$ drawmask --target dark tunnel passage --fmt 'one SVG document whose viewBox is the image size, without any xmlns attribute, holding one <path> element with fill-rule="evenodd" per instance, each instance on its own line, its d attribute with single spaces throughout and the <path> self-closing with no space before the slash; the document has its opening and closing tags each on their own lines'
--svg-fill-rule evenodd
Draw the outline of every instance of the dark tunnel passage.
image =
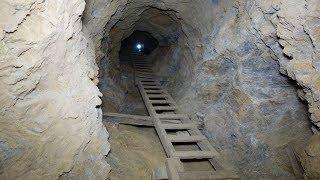
<svg viewBox="0 0 320 180">
<path fill-rule="evenodd" d="M 141 31 L 135 30 L 130 36 L 125 39 L 121 41 L 121 48 L 119 53 L 119 57 L 120 63 L 124 63 L 130 61 L 130 60 L 132 56 L 137 54 L 137 53 L 141 55 L 148 55 L 155 49 L 156 49 L 159 44 L 158 40 L 153 37 L 151 33 L 145 31 Z"/>
</svg>

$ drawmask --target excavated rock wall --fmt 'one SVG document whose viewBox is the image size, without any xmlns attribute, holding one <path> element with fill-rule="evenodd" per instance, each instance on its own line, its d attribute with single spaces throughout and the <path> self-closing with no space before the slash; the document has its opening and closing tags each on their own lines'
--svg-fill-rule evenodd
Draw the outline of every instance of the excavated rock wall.
<svg viewBox="0 0 320 180">
<path fill-rule="evenodd" d="M 91 36 L 95 35 L 92 29 L 83 27 L 81 16 L 85 7 L 85 0 L 49 0 L 45 1 L 35 0 L 2 0 L 0 6 L 0 105 L 0 179 L 83 179 L 105 179 L 110 169 L 105 160 L 109 150 L 108 135 L 101 121 L 102 113 L 99 107 L 101 103 L 100 97 L 102 96 L 97 87 L 98 66 L 95 61 L 94 40 Z"/>
<path fill-rule="evenodd" d="M 107 56 L 104 62 L 115 64 L 106 67 L 111 74 L 104 77 L 119 77 L 118 54 L 122 40 L 127 37 L 135 30 L 149 31 L 160 42 L 160 46 L 149 59 L 155 61 L 155 71 L 168 82 L 167 87 L 178 101 L 182 110 L 189 113 L 193 118 L 203 124 L 205 133 L 226 158 L 225 161 L 242 173 L 249 176 L 286 176 L 292 174 L 292 170 L 284 149 L 290 143 L 296 150 L 301 149 L 307 144 L 305 140 L 310 138 L 313 143 L 308 146 L 311 150 L 317 138 L 311 138 L 312 132 L 317 133 L 319 129 L 317 116 L 318 108 L 316 103 L 317 63 L 319 52 L 318 42 L 319 30 L 318 24 L 319 10 L 318 4 L 315 0 L 303 1 L 261 1 L 257 0 L 213 1 L 154 1 L 146 0 L 140 1 L 130 0 L 110 19 L 112 31 L 105 31 L 106 43 L 101 46 Z M 317 176 L 316 166 L 319 161 L 319 153 L 313 149 L 312 153 L 300 153 L 301 160 L 306 172 L 307 177 Z M 127 89 L 119 86 L 117 78 L 110 79 L 117 88 L 109 88 L 121 98 Z M 118 108 L 125 100 L 117 101 Z M 311 114 L 311 123 L 309 119 L 308 109 Z M 110 102 L 110 98 L 106 97 L 106 102 Z"/>
<path fill-rule="evenodd" d="M 302 164 L 306 172 L 305 176 L 310 178 L 319 177 L 319 152 L 316 148 L 318 143 L 316 136 L 311 139 L 311 129 L 317 135 L 319 129 L 317 116 L 318 111 L 317 100 L 317 80 L 319 73 L 317 66 L 319 59 L 319 4 L 315 1 L 237 1 L 226 3 L 222 1 L 212 1 L 213 25 L 211 31 L 202 30 L 198 41 L 190 42 L 195 36 L 180 38 L 177 45 L 161 47 L 153 54 L 152 59 L 159 57 L 155 64 L 155 70 L 169 82 L 168 87 L 179 103 L 183 111 L 188 113 L 204 125 L 206 135 L 214 141 L 212 141 L 238 170 L 248 176 L 260 175 L 266 177 L 272 175 L 278 176 L 291 174 L 292 170 L 284 149 L 288 143 L 294 146 L 297 151 L 301 150 L 307 144 L 306 139 L 311 141 L 304 151 L 299 151 Z M 304 103 L 308 103 L 308 108 L 311 115 L 311 122 L 309 122 L 308 113 Z M 194 17 L 193 21 L 202 21 Z M 205 10 L 203 16 L 207 16 Z"/>
</svg>

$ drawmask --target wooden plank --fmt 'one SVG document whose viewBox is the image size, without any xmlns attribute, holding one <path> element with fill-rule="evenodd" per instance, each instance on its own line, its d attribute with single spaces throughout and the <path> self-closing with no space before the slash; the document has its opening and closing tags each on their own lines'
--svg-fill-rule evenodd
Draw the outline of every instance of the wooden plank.
<svg viewBox="0 0 320 180">
<path fill-rule="evenodd" d="M 104 114 L 103 115 L 103 116 L 112 117 L 125 118 L 136 119 L 148 121 L 152 121 L 152 118 L 149 116 L 133 115 L 128 114 L 114 113 L 106 113 Z"/>
<path fill-rule="evenodd" d="M 141 80 L 142 83 L 149 82 L 157 82 L 158 84 L 158 81 L 154 80 Z"/>
<path fill-rule="evenodd" d="M 159 82 L 155 81 L 151 82 L 141 82 L 143 86 L 144 85 L 154 85 L 161 86 Z"/>
<path fill-rule="evenodd" d="M 150 93 L 162 93 L 162 90 L 160 89 L 158 90 L 145 90 L 147 94 Z"/>
<path fill-rule="evenodd" d="M 159 110 L 164 111 L 174 111 L 178 109 L 174 106 L 154 106 L 155 111 L 156 110 L 158 110 L 161 111 Z"/>
<path fill-rule="evenodd" d="M 181 121 L 179 120 L 171 120 L 163 119 L 165 120 L 159 120 L 163 123 L 168 124 L 181 124 Z M 161 123 L 161 125 L 162 125 L 162 124 Z"/>
<path fill-rule="evenodd" d="M 140 67 L 136 67 L 136 71 L 146 71 L 153 72 L 152 69 L 145 67 L 144 68 Z"/>
<path fill-rule="evenodd" d="M 202 135 L 187 136 L 179 135 L 169 135 L 166 137 L 170 140 L 168 141 L 175 142 L 196 142 L 201 141 L 207 138 Z"/>
<path fill-rule="evenodd" d="M 159 83 L 155 82 L 151 82 L 147 83 L 142 83 L 143 86 L 156 86 L 160 87 L 161 85 Z"/>
<path fill-rule="evenodd" d="M 159 117 L 161 119 L 182 119 L 189 118 L 187 115 L 183 114 L 158 114 L 157 117 Z"/>
<path fill-rule="evenodd" d="M 135 65 L 135 68 L 138 69 L 151 69 L 152 70 L 150 66 L 146 65 Z"/>
<path fill-rule="evenodd" d="M 150 98 L 165 98 L 168 96 L 161 94 L 147 94 L 147 97 Z"/>
<path fill-rule="evenodd" d="M 167 169 L 168 179 L 171 180 L 180 180 L 178 170 L 176 166 L 176 164 L 173 160 L 167 159 L 166 165 Z"/>
<path fill-rule="evenodd" d="M 135 71 L 137 72 L 142 72 L 153 73 L 153 71 L 148 69 L 149 68 L 140 68 Z"/>
<path fill-rule="evenodd" d="M 173 157 L 176 157 L 182 159 L 206 159 L 213 158 L 216 154 L 215 152 L 209 151 L 203 151 L 200 150 L 196 151 L 176 151 L 173 153 Z"/>
<path fill-rule="evenodd" d="M 226 171 L 191 171 L 189 172 L 183 172 L 179 173 L 179 178 L 182 179 L 188 179 L 192 180 L 205 179 L 240 179 L 240 176 L 239 176 L 232 172 Z"/>
<path fill-rule="evenodd" d="M 153 71 L 145 70 L 137 70 L 136 72 L 139 74 L 144 73 L 142 74 L 148 73 L 146 74 L 151 74 L 152 72 Z"/>
<path fill-rule="evenodd" d="M 111 113 L 107 113 L 103 115 L 104 120 L 107 122 L 112 122 L 116 123 L 129 125 L 144 126 L 148 126 L 152 127 L 154 126 L 153 123 L 152 118 L 149 116 L 130 115 L 127 114 Z"/>
<path fill-rule="evenodd" d="M 146 75 L 151 76 L 154 74 L 152 72 L 144 71 L 136 71 L 136 74 L 139 75 Z"/>
<path fill-rule="evenodd" d="M 142 69 L 147 68 L 152 70 L 150 66 L 146 64 L 136 64 L 135 66 L 136 70 L 138 68 Z"/>
<path fill-rule="evenodd" d="M 182 124 L 161 124 L 161 125 L 164 129 L 173 130 L 181 130 L 192 129 L 197 127 L 196 124 L 192 123 L 186 123 Z"/>
<path fill-rule="evenodd" d="M 137 65 L 136 67 L 135 65 L 135 70 L 148 70 L 152 71 L 152 68 L 148 66 L 143 66 Z"/>
<path fill-rule="evenodd" d="M 155 78 L 152 76 L 146 76 L 138 75 L 135 77 L 141 81 L 142 80 L 152 80 Z"/>
<path fill-rule="evenodd" d="M 151 103 L 153 104 L 157 103 L 155 104 L 170 104 L 174 103 L 167 100 L 150 100 Z"/>
<path fill-rule="evenodd" d="M 151 88 L 154 89 L 152 88 L 157 88 L 158 91 L 160 89 L 160 86 L 156 85 L 156 86 L 147 85 L 143 85 L 141 86 L 145 89 Z"/>
</svg>

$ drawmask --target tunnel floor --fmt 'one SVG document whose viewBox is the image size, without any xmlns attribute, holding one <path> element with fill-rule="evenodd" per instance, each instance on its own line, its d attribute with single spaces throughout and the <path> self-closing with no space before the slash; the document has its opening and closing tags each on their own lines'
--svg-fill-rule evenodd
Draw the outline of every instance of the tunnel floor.
<svg viewBox="0 0 320 180">
<path fill-rule="evenodd" d="M 111 150 L 107 158 L 107 160 L 112 168 L 109 179 L 113 180 L 122 179 L 150 179 L 154 170 L 160 167 L 165 167 L 166 156 L 154 127 L 147 127 L 126 125 L 104 121 L 105 126 L 110 135 L 109 142 L 110 142 Z M 121 76 L 126 76 L 125 85 L 129 91 L 126 93 L 125 102 L 126 102 L 118 111 L 123 114 L 144 115 L 144 116 L 148 115 L 138 90 L 134 85 L 133 76 L 130 63 L 125 63 L 120 65 L 121 72 Z"/>
<path fill-rule="evenodd" d="M 112 169 L 110 175 L 110 179 L 114 180 L 115 179 L 150 179 L 154 169 L 165 166 L 166 157 L 154 128 L 141 127 L 137 127 L 133 126 L 109 123 L 104 123 L 110 135 L 109 141 L 111 145 L 111 151 L 107 158 L 107 160 L 111 166 Z"/>
</svg>

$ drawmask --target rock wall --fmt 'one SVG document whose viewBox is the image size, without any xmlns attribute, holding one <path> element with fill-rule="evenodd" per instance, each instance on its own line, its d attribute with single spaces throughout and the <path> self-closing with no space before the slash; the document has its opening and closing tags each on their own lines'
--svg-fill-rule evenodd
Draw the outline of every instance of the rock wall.
<svg viewBox="0 0 320 180">
<path fill-rule="evenodd" d="M 98 69 L 95 59 L 94 45 L 89 36 L 92 30 L 84 32 L 81 19 L 85 4 L 84 0 L 49 0 L 45 1 L 35 0 L 22 1 L 18 0 L 12 1 L 2 0 L 0 4 L 0 80 L 1 84 L 0 89 L 0 179 L 80 179 L 105 179 L 110 169 L 104 158 L 109 151 L 108 134 L 101 122 L 100 98 L 102 94 L 98 91 L 97 84 Z"/>
<path fill-rule="evenodd" d="M 206 19 L 202 20 L 195 17 L 188 19 L 198 34 L 185 32 L 174 45 L 160 47 L 150 59 L 156 59 L 155 66 L 159 76 L 164 76 L 163 80 L 168 81 L 167 87 L 178 101 L 182 110 L 204 125 L 204 132 L 227 159 L 240 172 L 247 176 L 286 176 L 293 173 L 284 149 L 289 143 L 298 151 L 308 144 L 305 140 L 310 139 L 309 150 L 300 152 L 300 159 L 306 171 L 305 176 L 311 178 L 318 177 L 319 151 L 315 150 L 317 138 L 311 138 L 313 132 L 318 133 L 319 128 L 317 124 L 319 120 L 316 116 L 318 109 L 314 99 L 318 98 L 316 87 L 318 74 L 317 65 L 319 53 L 318 43 L 319 31 L 318 21 L 319 13 L 319 5 L 314 1 L 233 1 L 212 1 L 211 9 L 213 26 L 196 26 L 196 22 L 200 24 L 205 24 Z M 201 11 L 204 18 L 210 16 L 207 11 Z M 309 113 L 305 107 L 308 102 Z M 308 117 L 311 112 L 311 123 Z M 183 18 L 183 15 L 176 15 Z"/>
<path fill-rule="evenodd" d="M 168 82 L 167 87 L 178 101 L 182 110 L 204 125 L 204 132 L 226 158 L 224 161 L 248 176 L 286 176 L 292 174 L 292 170 L 284 149 L 289 144 L 293 145 L 296 150 L 301 149 L 307 144 L 305 139 L 312 139 L 312 129 L 315 134 L 319 129 L 318 124 L 316 98 L 317 60 L 319 55 L 318 40 L 318 18 L 319 8 L 316 1 L 283 1 L 279 0 L 269 1 L 250 0 L 190 1 L 154 1 L 146 0 L 142 1 L 130 0 L 115 13 L 110 20 L 112 29 L 104 34 L 110 47 L 104 47 L 104 51 L 109 53 L 105 62 L 113 62 L 108 71 L 116 67 L 118 71 L 111 74 L 115 77 L 120 71 L 117 64 L 121 40 L 127 37 L 135 30 L 149 31 L 160 42 L 160 46 L 149 59 L 155 59 L 155 71 Z M 311 158 L 300 153 L 307 177 L 314 176 L 314 161 L 319 162 L 318 156 Z M 302 81 L 303 77 L 308 80 L 309 84 Z M 309 119 L 308 109 L 311 114 L 311 123 Z M 123 100 L 117 103 L 123 104 Z M 115 82 L 120 80 L 111 79 Z M 115 83 L 118 88 L 119 83 Z"/>
</svg>

